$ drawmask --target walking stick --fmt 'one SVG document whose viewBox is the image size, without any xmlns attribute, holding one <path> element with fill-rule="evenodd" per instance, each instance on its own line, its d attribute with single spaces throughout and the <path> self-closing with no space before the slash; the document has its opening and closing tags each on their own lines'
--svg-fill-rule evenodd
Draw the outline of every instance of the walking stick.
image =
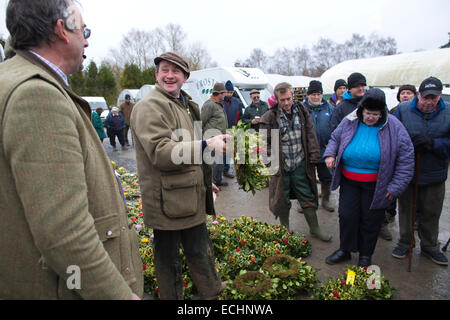
<svg viewBox="0 0 450 320">
<path fill-rule="evenodd" d="M 418 193 L 418 181 L 419 177 L 420 161 L 420 153 L 416 153 L 415 158 L 415 171 L 414 192 L 413 200 L 412 217 L 411 235 L 410 240 L 409 255 L 408 264 L 408 272 L 411 272 L 412 252 L 414 241 L 414 236 L 415 232 L 414 231 L 416 216 L 417 203 Z"/>
<path fill-rule="evenodd" d="M 446 252 L 447 250 L 448 245 L 449 247 L 450 242 L 450 238 L 449 238 L 446 244 L 442 249 L 442 251 Z"/>
</svg>

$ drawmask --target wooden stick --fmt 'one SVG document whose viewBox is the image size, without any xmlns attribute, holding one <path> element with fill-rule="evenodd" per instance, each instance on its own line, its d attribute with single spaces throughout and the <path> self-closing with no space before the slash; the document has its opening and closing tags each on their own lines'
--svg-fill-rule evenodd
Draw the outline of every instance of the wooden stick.
<svg viewBox="0 0 450 320">
<path fill-rule="evenodd" d="M 412 217 L 411 235 L 410 240 L 409 255 L 408 264 L 408 272 L 411 272 L 412 255 L 412 251 L 414 243 L 415 232 L 415 228 L 416 212 L 417 208 L 418 192 L 419 181 L 420 157 L 420 153 L 416 153 L 415 158 L 415 171 L 414 192 L 413 200 Z"/>
</svg>

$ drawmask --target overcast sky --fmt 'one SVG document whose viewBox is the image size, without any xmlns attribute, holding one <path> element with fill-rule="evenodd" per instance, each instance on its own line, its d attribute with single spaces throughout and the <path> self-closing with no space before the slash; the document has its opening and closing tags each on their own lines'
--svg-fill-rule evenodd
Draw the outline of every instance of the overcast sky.
<svg viewBox="0 0 450 320">
<path fill-rule="evenodd" d="M 253 48 L 260 48 L 271 56 L 276 49 L 285 47 L 289 49 L 305 46 L 311 48 L 321 37 L 328 38 L 340 43 L 350 39 L 353 33 L 369 36 L 373 31 L 384 37 L 393 37 L 397 42 L 398 52 L 410 52 L 418 50 L 433 50 L 448 42 L 450 29 L 450 0 L 315 0 L 309 1 L 257 0 L 157 0 L 79 0 L 84 8 L 83 17 L 88 27 L 93 30 L 86 53 L 89 58 L 99 62 L 108 55 L 110 49 L 118 47 L 123 35 L 133 28 L 143 30 L 152 30 L 157 27 L 163 27 L 170 23 L 180 24 L 187 35 L 187 43 L 199 41 L 206 47 L 213 61 L 217 62 L 219 66 L 232 66 L 237 59 L 245 60 L 249 55 Z M 4 37 L 8 35 L 5 22 L 5 10 L 8 0 L 0 0 L 0 34 Z"/>
</svg>

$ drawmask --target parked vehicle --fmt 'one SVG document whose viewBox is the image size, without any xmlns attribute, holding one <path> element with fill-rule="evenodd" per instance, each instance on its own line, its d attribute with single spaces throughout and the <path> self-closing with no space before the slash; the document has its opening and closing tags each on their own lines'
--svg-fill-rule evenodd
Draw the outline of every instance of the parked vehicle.
<svg viewBox="0 0 450 320">
<path fill-rule="evenodd" d="M 100 116 L 103 123 L 110 111 L 104 97 L 96 96 L 84 96 L 86 97 L 81 97 L 88 102 L 90 106 L 92 111 L 96 111 L 95 110 L 100 107 L 104 110 Z"/>
<path fill-rule="evenodd" d="M 259 69 L 253 68 L 225 67 L 223 68 L 212 68 L 195 71 L 192 71 L 189 78 L 182 88 L 185 92 L 186 91 L 199 106 L 201 108 L 205 102 L 209 99 L 212 94 L 213 87 L 215 83 L 220 82 L 225 84 L 229 80 L 232 82 L 235 90 L 234 95 L 236 98 L 240 99 L 245 107 L 251 104 L 250 93 L 251 89 L 258 89 L 260 92 L 260 99 L 266 101 L 273 94 L 267 76 Z"/>
<path fill-rule="evenodd" d="M 136 95 L 135 99 L 135 103 L 139 102 L 142 98 L 144 98 L 147 93 L 154 88 L 154 85 L 145 84 L 139 89 L 137 94 Z"/>
<path fill-rule="evenodd" d="M 139 91 L 139 89 L 125 89 L 120 92 L 120 93 L 117 100 L 117 107 L 119 107 L 125 100 L 125 95 L 128 94 L 130 95 L 131 101 L 131 102 L 135 103 L 136 101 L 136 96 Z"/>
</svg>

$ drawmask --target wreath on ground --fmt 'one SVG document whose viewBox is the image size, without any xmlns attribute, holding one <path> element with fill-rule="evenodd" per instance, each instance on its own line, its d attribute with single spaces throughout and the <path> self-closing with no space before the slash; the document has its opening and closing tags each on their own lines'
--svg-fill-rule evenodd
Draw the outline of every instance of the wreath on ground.
<svg viewBox="0 0 450 320">
<path fill-rule="evenodd" d="M 263 294 L 269 290 L 272 286 L 272 281 L 264 274 L 258 271 L 248 271 L 248 272 L 238 275 L 233 282 L 234 287 L 241 292 L 249 296 L 253 296 L 257 294 Z"/>
<path fill-rule="evenodd" d="M 298 275 L 300 271 L 301 266 L 299 261 L 294 258 L 290 256 L 284 255 L 279 255 L 268 257 L 265 261 L 263 265 L 264 269 L 272 275 L 278 277 L 283 278 L 294 277 Z"/>
</svg>

